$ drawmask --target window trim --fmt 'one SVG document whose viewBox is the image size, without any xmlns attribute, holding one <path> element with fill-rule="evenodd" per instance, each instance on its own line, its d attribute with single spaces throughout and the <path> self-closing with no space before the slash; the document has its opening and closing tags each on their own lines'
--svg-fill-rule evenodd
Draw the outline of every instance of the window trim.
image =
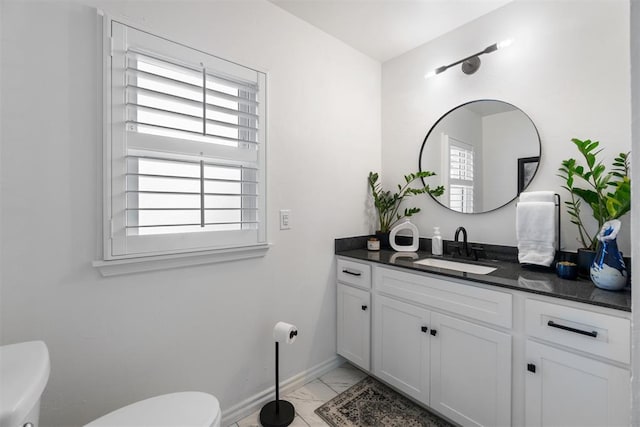
<svg viewBox="0 0 640 427">
<path fill-rule="evenodd" d="M 231 261 L 263 257 L 272 245 L 268 241 L 267 231 L 268 227 L 268 204 L 266 195 L 267 183 L 266 169 L 267 163 L 266 144 L 261 146 L 261 167 L 258 175 L 263 182 L 265 195 L 261 204 L 263 221 L 262 239 L 256 243 L 217 248 L 190 249 L 174 250 L 143 254 L 111 255 L 111 230 L 112 224 L 110 212 L 112 200 L 111 151 L 112 124 L 111 103 L 111 71 L 113 43 L 111 37 L 111 28 L 114 21 L 143 32 L 154 34 L 127 20 L 107 15 L 98 8 L 97 15 L 99 26 L 98 49 L 101 53 L 98 62 L 98 75 L 102 83 L 101 93 L 99 97 L 98 120 L 103 126 L 98 132 L 98 141 L 101 148 L 98 160 L 98 171 L 99 187 L 102 191 L 102 197 L 97 201 L 100 205 L 98 211 L 99 217 L 98 244 L 97 259 L 91 263 L 104 276 L 110 276 Z M 242 65 L 263 75 L 264 86 L 260 89 L 264 91 L 265 103 L 265 112 L 262 118 L 265 142 L 268 138 L 268 101 L 267 90 L 269 79 L 269 73 L 253 66 Z M 172 40 L 168 41 L 216 58 L 219 57 Z M 235 65 L 240 65 L 231 60 L 222 59 Z"/>
<path fill-rule="evenodd" d="M 228 248 L 218 250 L 214 250 L 152 256 L 111 260 L 97 260 L 92 262 L 93 267 L 97 268 L 104 277 L 153 271 L 192 266 L 264 257 L 269 249 L 273 245 L 269 243 L 254 245 L 244 247 Z"/>
</svg>

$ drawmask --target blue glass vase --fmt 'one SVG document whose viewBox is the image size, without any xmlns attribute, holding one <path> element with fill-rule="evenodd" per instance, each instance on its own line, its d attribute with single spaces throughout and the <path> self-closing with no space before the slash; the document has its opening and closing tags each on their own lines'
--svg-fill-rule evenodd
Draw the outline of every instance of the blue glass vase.
<svg viewBox="0 0 640 427">
<path fill-rule="evenodd" d="M 604 224 L 597 237 L 599 241 L 594 261 L 590 269 L 590 278 L 597 287 L 607 290 L 620 290 L 626 286 L 628 279 L 628 273 L 622 255 L 618 250 L 616 238 L 619 231 L 621 223 L 617 220 L 611 220 Z"/>
</svg>

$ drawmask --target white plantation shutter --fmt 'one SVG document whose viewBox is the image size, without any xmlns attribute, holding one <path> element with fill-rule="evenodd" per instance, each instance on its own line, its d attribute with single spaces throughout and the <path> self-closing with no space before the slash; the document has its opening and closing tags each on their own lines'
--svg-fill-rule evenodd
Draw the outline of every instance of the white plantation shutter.
<svg viewBox="0 0 640 427">
<path fill-rule="evenodd" d="M 110 111 L 111 127 L 109 142 L 110 208 L 109 255 L 113 258 L 251 246 L 265 242 L 265 74 L 256 71 L 146 33 L 113 21 L 111 29 L 112 38 Z"/>
<path fill-rule="evenodd" d="M 449 136 L 449 207 L 453 210 L 465 213 L 473 213 L 473 196 L 474 170 L 473 147 Z"/>
</svg>

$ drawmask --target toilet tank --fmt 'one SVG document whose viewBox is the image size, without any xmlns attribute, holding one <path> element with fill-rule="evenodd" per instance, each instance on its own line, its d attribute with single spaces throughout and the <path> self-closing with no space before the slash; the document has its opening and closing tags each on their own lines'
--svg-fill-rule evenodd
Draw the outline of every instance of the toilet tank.
<svg viewBox="0 0 640 427">
<path fill-rule="evenodd" d="M 0 427 L 21 427 L 27 423 L 31 423 L 35 427 L 39 425 L 40 399 L 48 381 L 50 370 L 50 363 L 48 349 L 43 341 L 31 341 L 22 343 L 0 346 Z"/>
</svg>

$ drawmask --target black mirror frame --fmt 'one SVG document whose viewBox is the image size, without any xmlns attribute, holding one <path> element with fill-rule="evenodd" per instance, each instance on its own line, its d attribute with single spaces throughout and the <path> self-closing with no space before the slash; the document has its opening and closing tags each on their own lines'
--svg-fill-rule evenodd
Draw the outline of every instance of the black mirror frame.
<svg viewBox="0 0 640 427">
<path fill-rule="evenodd" d="M 539 132 L 535 124 L 528 114 L 527 114 L 518 107 L 511 103 L 495 99 L 479 99 L 466 102 L 451 109 L 441 116 L 430 129 L 423 141 L 420 151 L 418 161 L 418 170 L 423 172 L 422 163 L 422 157 L 428 138 L 439 123 L 448 115 L 454 111 L 469 104 L 484 101 L 489 101 L 498 102 L 509 105 L 521 112 L 531 123 L 538 139 L 539 151 L 539 155 L 537 156 L 518 159 L 518 173 L 517 194 L 511 199 L 502 205 L 492 209 L 479 212 L 470 212 L 468 213 L 456 211 L 447 206 L 431 194 L 428 195 L 440 205 L 452 212 L 468 215 L 475 215 L 487 213 L 495 211 L 504 207 L 516 200 L 521 192 L 525 190 L 531 182 L 539 169 L 540 162 L 542 158 L 542 145 Z M 524 173 L 521 177 L 521 160 L 530 161 L 534 161 L 531 159 L 536 159 L 538 163 L 536 168 L 530 178 L 529 182 L 524 185 Z M 427 185 L 423 177 L 421 179 L 423 186 Z"/>
</svg>

